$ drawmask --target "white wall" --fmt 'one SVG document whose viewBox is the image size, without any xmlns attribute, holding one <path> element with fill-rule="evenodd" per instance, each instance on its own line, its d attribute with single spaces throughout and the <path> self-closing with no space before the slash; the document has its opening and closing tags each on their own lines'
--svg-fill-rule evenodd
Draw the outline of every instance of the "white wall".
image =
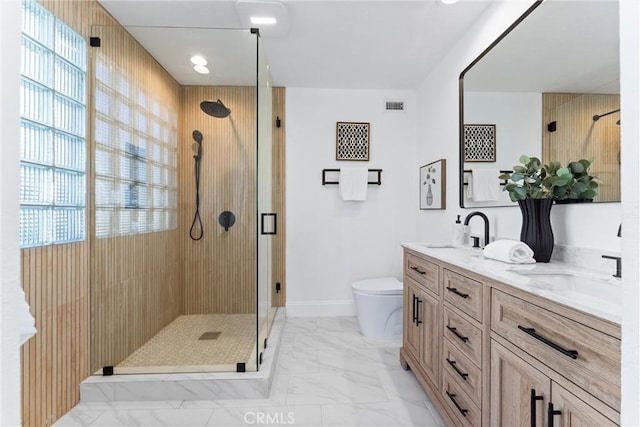
<svg viewBox="0 0 640 427">
<path fill-rule="evenodd" d="M 465 113 L 464 118 L 466 124 L 496 124 L 496 162 L 467 162 L 463 169 L 488 168 L 502 170 L 509 170 L 518 163 L 520 156 L 524 154 L 541 158 L 542 148 L 542 128 L 540 124 L 542 120 L 542 95 L 538 93 L 477 92 L 466 92 L 464 102 Z M 474 202 L 471 198 L 465 197 L 464 206 L 487 206 L 512 205 L 508 192 L 501 191 L 498 202 Z M 467 180 L 471 177 L 467 175 Z"/>
<path fill-rule="evenodd" d="M 469 64 L 514 21 L 527 9 L 531 2 L 512 1 L 494 3 L 475 26 L 471 28 L 457 44 L 449 49 L 449 53 L 427 77 L 419 90 L 418 99 L 418 133 L 420 137 L 418 141 L 417 157 L 414 162 L 415 167 L 425 159 L 445 158 L 451 166 L 448 170 L 447 204 L 451 208 L 441 212 L 424 211 L 418 215 L 418 240 L 440 241 L 450 239 L 452 226 L 457 214 L 466 215 L 471 211 L 458 208 L 458 123 L 458 80 L 460 72 Z M 622 216 L 621 205 L 614 203 L 589 206 L 554 206 L 552 210 L 552 222 L 556 243 L 616 252 L 620 250 L 621 244 L 615 233 Z M 483 209 L 490 219 L 492 236 L 519 238 L 522 217 L 517 207 Z M 482 222 L 473 219 L 471 233 L 482 235 Z M 440 141 L 435 145 L 432 141 Z M 517 163 L 517 156 L 513 164 Z"/>
<path fill-rule="evenodd" d="M 640 192 L 640 174 L 638 170 L 638 161 L 640 157 L 640 84 L 639 80 L 640 68 L 640 3 L 636 0 L 621 0 L 620 7 L 621 82 L 621 121 L 622 163 L 623 237 L 623 269 L 624 295 L 622 337 L 622 425 L 633 426 L 640 426 L 640 290 L 639 286 L 640 280 L 640 230 L 639 226 Z"/>
<path fill-rule="evenodd" d="M 418 208 L 418 167 L 412 168 L 416 143 L 416 113 L 415 92 L 398 91 L 340 90 L 286 88 L 286 120 L 287 144 L 286 154 L 287 252 L 287 315 L 345 315 L 354 313 L 350 286 L 353 281 L 373 276 L 394 276 L 400 279 L 402 274 L 402 257 L 401 242 L 416 240 L 416 216 Z M 364 202 L 345 202 L 340 199 L 337 185 L 321 185 L 322 169 L 357 165 L 383 169 L 381 186 L 368 186 L 368 200 Z M 335 134 L 337 121 L 370 122 L 370 162 L 336 162 L 335 157 Z M 384 112 L 384 101 L 405 99 L 407 108 L 405 113 Z"/>
<path fill-rule="evenodd" d="M 17 304 L 20 287 L 19 277 L 18 208 L 19 188 L 16 184 L 19 176 L 19 103 L 19 71 L 20 57 L 20 1 L 0 1 L 0 78 L 0 425 L 5 426 L 20 425 L 20 374 L 19 333 Z"/>
</svg>

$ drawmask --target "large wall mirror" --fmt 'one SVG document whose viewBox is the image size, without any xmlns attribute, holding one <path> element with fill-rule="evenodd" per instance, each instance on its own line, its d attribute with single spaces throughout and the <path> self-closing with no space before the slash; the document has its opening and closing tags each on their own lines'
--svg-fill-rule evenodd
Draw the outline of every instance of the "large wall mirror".
<svg viewBox="0 0 640 427">
<path fill-rule="evenodd" d="M 620 202 L 620 137 L 618 0 L 548 0 L 537 2 L 460 74 L 460 207 L 513 206 L 498 177 L 501 170 L 510 171 L 522 154 L 540 157 L 544 162 L 557 161 L 563 164 L 585 158 L 593 161 L 590 172 L 602 181 L 595 202 Z"/>
</svg>

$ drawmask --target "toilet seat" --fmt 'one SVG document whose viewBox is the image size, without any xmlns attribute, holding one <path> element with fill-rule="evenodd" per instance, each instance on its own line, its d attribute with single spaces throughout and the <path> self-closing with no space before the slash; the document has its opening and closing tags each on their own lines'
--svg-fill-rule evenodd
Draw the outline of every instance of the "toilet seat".
<svg viewBox="0 0 640 427">
<path fill-rule="evenodd" d="M 380 278 L 376 278 L 361 280 L 353 283 L 352 286 L 353 291 L 363 294 L 372 295 L 402 295 L 403 291 L 403 283 L 392 277 L 384 277 Z"/>
</svg>

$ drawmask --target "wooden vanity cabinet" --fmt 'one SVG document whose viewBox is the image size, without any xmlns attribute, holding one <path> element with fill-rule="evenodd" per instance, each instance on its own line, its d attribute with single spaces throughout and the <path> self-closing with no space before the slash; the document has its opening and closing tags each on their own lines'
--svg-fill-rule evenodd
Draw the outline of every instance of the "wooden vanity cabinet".
<svg viewBox="0 0 640 427">
<path fill-rule="evenodd" d="M 417 363 L 425 378 L 433 385 L 437 385 L 440 380 L 440 340 L 437 336 L 440 330 L 441 306 L 438 294 L 432 290 L 438 290 L 438 268 L 427 261 L 414 256 L 405 258 L 404 295 L 404 313 L 403 332 L 404 342 L 403 347 Z M 421 284 L 413 280 L 415 274 L 420 274 Z M 425 272 L 429 271 L 429 277 L 422 277 L 419 272 Z"/>
<path fill-rule="evenodd" d="M 620 418 L 620 326 L 609 322 L 433 258 L 405 249 L 404 343 L 400 353 L 402 366 L 412 369 L 449 426 L 617 426 Z"/>
</svg>

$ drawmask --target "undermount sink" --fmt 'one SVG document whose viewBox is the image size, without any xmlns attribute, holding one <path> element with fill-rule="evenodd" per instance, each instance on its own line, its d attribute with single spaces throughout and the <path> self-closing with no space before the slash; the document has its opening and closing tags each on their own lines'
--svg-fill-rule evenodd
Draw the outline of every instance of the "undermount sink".
<svg viewBox="0 0 640 427">
<path fill-rule="evenodd" d="M 568 297 L 591 297 L 599 300 L 608 297 L 616 298 L 621 298 L 621 286 L 617 284 L 606 281 L 591 278 L 586 275 L 569 272 L 553 272 L 531 271 L 524 271 L 512 270 L 513 272 L 531 279 L 528 285 L 538 289 L 551 291 L 556 294 Z"/>
<path fill-rule="evenodd" d="M 454 248 L 454 246 L 450 244 L 442 243 L 424 243 L 418 245 L 427 248 Z"/>
</svg>

